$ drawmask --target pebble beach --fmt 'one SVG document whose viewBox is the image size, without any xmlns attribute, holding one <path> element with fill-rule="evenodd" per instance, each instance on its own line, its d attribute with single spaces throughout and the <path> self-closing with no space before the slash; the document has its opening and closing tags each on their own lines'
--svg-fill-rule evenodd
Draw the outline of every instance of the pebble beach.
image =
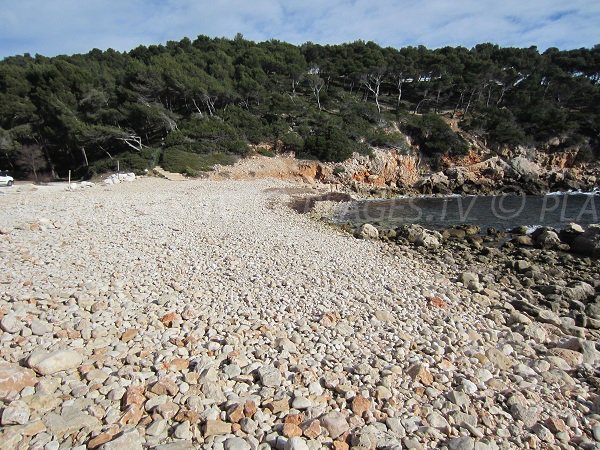
<svg viewBox="0 0 600 450">
<path fill-rule="evenodd" d="M 380 241 L 359 239 L 287 208 L 294 184 L 275 180 L 174 182 L 143 177 L 133 182 L 74 190 L 4 190 L 0 196 L 0 449 L 190 450 L 199 448 L 232 450 L 279 449 L 448 449 L 452 450 L 600 448 L 600 406 L 596 369 L 600 359 L 595 340 L 566 334 L 556 322 L 540 321 L 514 309 L 508 293 L 486 288 L 475 294 L 439 264 L 412 256 Z"/>
</svg>

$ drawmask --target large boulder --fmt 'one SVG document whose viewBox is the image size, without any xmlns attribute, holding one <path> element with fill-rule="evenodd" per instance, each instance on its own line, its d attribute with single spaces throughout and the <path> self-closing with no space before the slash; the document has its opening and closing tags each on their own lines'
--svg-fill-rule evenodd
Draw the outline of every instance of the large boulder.
<svg viewBox="0 0 600 450">
<path fill-rule="evenodd" d="M 597 257 L 600 257 L 600 224 L 594 224 L 589 226 L 585 232 L 574 238 L 571 247 L 574 252 Z"/>
<path fill-rule="evenodd" d="M 510 162 L 510 167 L 516 172 L 523 181 L 535 181 L 539 180 L 541 172 L 540 166 L 534 162 L 522 156 L 514 157 Z"/>
<path fill-rule="evenodd" d="M 355 230 L 354 234 L 356 238 L 365 239 L 379 239 L 379 233 L 377 229 L 373 225 L 369 224 L 363 224 Z"/>
<path fill-rule="evenodd" d="M 558 235 L 554 230 L 544 228 L 540 228 L 533 233 L 532 236 L 535 240 L 535 245 L 543 249 L 561 249 L 565 250 L 569 247 L 563 244 Z"/>
<path fill-rule="evenodd" d="M 427 177 L 422 179 L 416 183 L 415 188 L 420 192 L 424 194 L 431 194 L 438 193 L 447 194 L 451 192 L 450 187 L 449 189 L 450 182 L 449 178 L 442 172 L 436 172 Z"/>
<path fill-rule="evenodd" d="M 422 246 L 426 248 L 437 248 L 440 246 L 443 239 L 442 235 L 438 231 L 429 230 L 415 224 L 400 226 L 396 231 L 399 236 L 405 239 L 410 243 L 416 246 Z"/>
</svg>

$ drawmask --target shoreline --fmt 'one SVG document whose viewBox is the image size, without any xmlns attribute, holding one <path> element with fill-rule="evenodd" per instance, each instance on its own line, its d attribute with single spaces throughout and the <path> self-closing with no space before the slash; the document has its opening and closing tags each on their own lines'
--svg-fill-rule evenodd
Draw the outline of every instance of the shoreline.
<svg viewBox="0 0 600 450">
<path fill-rule="evenodd" d="M 3 196 L 5 213 L 0 220 L 0 253 L 5 262 L 0 309 L 2 374 L 11 373 L 12 379 L 0 377 L 4 406 L 0 442 L 11 447 L 57 443 L 75 448 L 201 448 L 370 448 L 375 445 L 396 448 L 523 448 L 528 445 L 594 446 L 595 427 L 600 426 L 600 399 L 594 386 L 600 354 L 584 339 L 568 339 L 558 326 L 531 320 L 526 314 L 510 308 L 512 293 L 486 287 L 475 293 L 443 264 L 418 250 L 376 241 L 360 240 L 290 210 L 286 205 L 298 185 L 279 181 L 190 181 L 180 183 L 148 178 L 117 185 L 70 192 L 37 192 Z"/>
</svg>

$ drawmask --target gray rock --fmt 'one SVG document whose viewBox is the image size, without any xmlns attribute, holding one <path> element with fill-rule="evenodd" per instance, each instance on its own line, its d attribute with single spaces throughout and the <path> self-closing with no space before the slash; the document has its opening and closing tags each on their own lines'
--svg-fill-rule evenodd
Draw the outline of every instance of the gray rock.
<svg viewBox="0 0 600 450">
<path fill-rule="evenodd" d="M 284 450 L 310 450 L 310 447 L 309 447 L 304 439 L 300 437 L 293 437 L 289 439 L 288 439 L 285 445 Z"/>
<path fill-rule="evenodd" d="M 2 425 L 22 425 L 26 424 L 29 420 L 30 414 L 30 410 L 28 406 L 25 402 L 21 401 L 12 401 L 9 405 L 5 407 L 1 417 L 1 421 Z"/>
<path fill-rule="evenodd" d="M 576 237 L 575 238 L 571 246 L 573 251 L 592 256 L 600 256 L 600 224 L 589 225 L 587 230 L 582 234 Z"/>
<path fill-rule="evenodd" d="M 463 437 L 454 438 L 448 441 L 447 445 L 449 450 L 474 450 L 475 442 L 473 438 L 466 436 L 461 436 Z"/>
<path fill-rule="evenodd" d="M 24 325 L 22 321 L 14 314 L 10 314 L 5 315 L 0 322 L 0 328 L 4 331 L 8 333 L 15 334 L 21 331 Z"/>
<path fill-rule="evenodd" d="M 75 407 L 63 407 L 62 411 L 60 415 L 54 412 L 50 412 L 44 416 L 43 421 L 49 432 L 58 438 L 61 438 L 67 435 L 78 432 L 83 429 L 87 430 L 89 432 L 101 430 L 102 424 L 97 418 L 86 413 Z"/>
<path fill-rule="evenodd" d="M 439 413 L 434 411 L 435 412 L 433 412 L 427 416 L 427 421 L 431 427 L 441 430 L 445 430 L 448 429 L 449 425 L 446 419 Z"/>
<path fill-rule="evenodd" d="M 239 437 L 232 437 L 225 440 L 223 444 L 224 450 L 251 450 L 250 444 L 245 440 Z"/>
<path fill-rule="evenodd" d="M 126 431 L 125 431 L 114 439 L 104 444 L 100 448 L 100 450 L 143 450 L 141 439 L 139 433 L 136 429 L 131 429 Z"/>
<path fill-rule="evenodd" d="M 343 434 L 348 431 L 350 428 L 344 415 L 337 411 L 333 411 L 323 416 L 320 420 L 321 424 L 328 432 L 331 438 L 335 439 Z"/>
<path fill-rule="evenodd" d="M 354 233 L 355 237 L 362 239 L 379 239 L 379 233 L 377 229 L 373 225 L 366 223 L 357 228 Z"/>
<path fill-rule="evenodd" d="M 30 327 L 31 330 L 34 335 L 42 336 L 52 331 L 52 329 L 51 325 L 44 321 L 42 321 L 38 319 L 34 319 L 31 324 Z"/>
<path fill-rule="evenodd" d="M 177 426 L 174 431 L 174 436 L 178 439 L 184 439 L 188 440 L 192 438 L 192 434 L 190 424 L 191 426 L 190 421 L 186 420 Z"/>
<path fill-rule="evenodd" d="M 513 417 L 517 420 L 521 420 L 525 426 L 525 427 L 530 428 L 538 422 L 540 414 L 537 407 L 529 407 L 523 406 L 519 404 L 512 404 L 510 411 Z"/>
<path fill-rule="evenodd" d="M 276 387 L 280 386 L 282 382 L 282 378 L 281 374 L 278 369 L 272 366 L 262 366 L 258 371 L 259 378 L 263 386 L 272 387 Z"/>
<path fill-rule="evenodd" d="M 74 350 L 68 349 L 60 350 L 49 353 L 43 352 L 35 352 L 28 358 L 28 365 L 37 372 L 42 375 L 50 375 L 55 373 L 72 369 L 80 366 L 83 362 L 83 358 L 81 354 Z"/>
<path fill-rule="evenodd" d="M 180 441 L 164 444 L 153 447 L 153 450 L 196 450 L 197 448 L 189 439 Z M 126 449 L 121 449 L 124 450 Z"/>
<path fill-rule="evenodd" d="M 162 419 L 158 420 L 155 420 L 146 430 L 146 434 L 150 436 L 159 436 L 165 434 L 168 428 L 168 424 L 166 420 Z"/>
</svg>

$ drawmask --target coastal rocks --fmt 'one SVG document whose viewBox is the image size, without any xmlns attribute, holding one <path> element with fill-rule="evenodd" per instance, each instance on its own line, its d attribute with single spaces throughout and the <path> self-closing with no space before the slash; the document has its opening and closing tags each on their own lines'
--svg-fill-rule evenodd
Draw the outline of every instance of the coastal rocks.
<svg viewBox="0 0 600 450">
<path fill-rule="evenodd" d="M 600 257 L 600 224 L 589 225 L 587 230 L 574 238 L 571 245 L 574 252 L 596 257 Z"/>
<path fill-rule="evenodd" d="M 531 160 L 521 156 L 519 156 L 512 159 L 509 163 L 511 167 L 525 182 L 536 181 L 540 178 L 541 169 L 539 165 Z"/>
<path fill-rule="evenodd" d="M 362 225 L 356 229 L 355 233 L 355 237 L 362 239 L 379 239 L 379 233 L 377 229 L 372 225 L 367 223 Z"/>
<path fill-rule="evenodd" d="M 396 229 L 397 235 L 412 244 L 418 247 L 420 246 L 431 249 L 440 247 L 442 239 L 442 235 L 438 231 L 429 230 L 415 224 L 409 224 Z"/>
</svg>

